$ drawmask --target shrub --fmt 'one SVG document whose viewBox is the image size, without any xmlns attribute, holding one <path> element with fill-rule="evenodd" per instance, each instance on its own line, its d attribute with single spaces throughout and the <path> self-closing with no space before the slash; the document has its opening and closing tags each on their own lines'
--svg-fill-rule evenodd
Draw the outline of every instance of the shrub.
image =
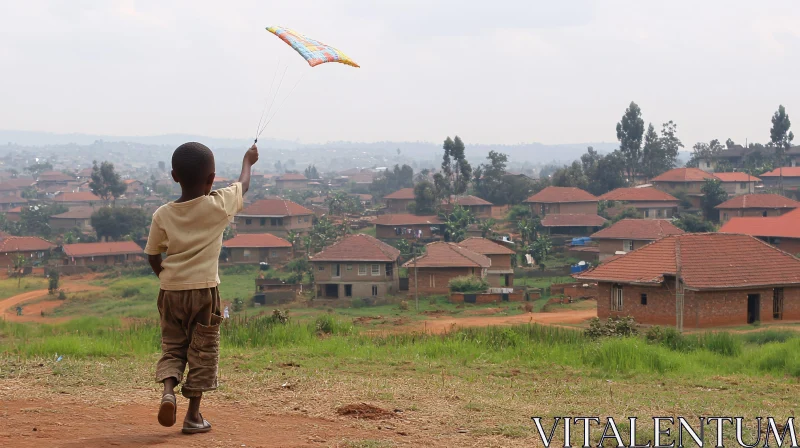
<svg viewBox="0 0 800 448">
<path fill-rule="evenodd" d="M 489 283 L 484 279 L 473 276 L 463 276 L 459 277 L 456 277 L 450 280 L 449 285 L 450 292 L 473 293 L 481 293 L 486 291 L 489 287 Z"/>
<path fill-rule="evenodd" d="M 139 288 L 135 287 L 127 287 L 122 290 L 121 295 L 124 298 L 130 298 L 135 296 L 139 294 L 140 292 Z"/>
<path fill-rule="evenodd" d="M 625 317 L 610 317 L 604 322 L 597 318 L 591 319 L 589 328 L 585 330 L 585 335 L 590 338 L 595 339 L 603 337 L 623 337 L 634 336 L 638 334 L 638 326 L 632 317 L 629 316 Z"/>
<path fill-rule="evenodd" d="M 522 307 L 523 311 L 527 313 L 531 313 L 533 310 L 533 304 L 528 302 L 529 303 L 525 303 Z"/>
<path fill-rule="evenodd" d="M 794 331 L 786 330 L 778 331 L 780 330 L 769 330 L 765 331 L 762 331 L 743 334 L 743 338 L 746 342 L 759 345 L 763 345 L 772 342 L 785 342 L 790 339 L 797 337 L 797 335 Z"/>
<path fill-rule="evenodd" d="M 401 301 L 399 304 L 399 306 L 400 310 L 405 311 L 406 311 L 409 309 L 409 305 L 407 301 Z"/>
<path fill-rule="evenodd" d="M 352 326 L 341 322 L 330 315 L 321 315 L 315 320 L 314 327 L 318 335 L 327 334 L 331 335 L 336 334 L 347 334 L 351 333 L 353 328 Z"/>
<path fill-rule="evenodd" d="M 48 293 L 52 295 L 56 293 L 59 288 L 59 279 L 60 275 L 57 270 L 50 270 L 48 274 Z"/>
<path fill-rule="evenodd" d="M 232 310 L 235 312 L 241 312 L 244 308 L 244 303 L 242 299 L 236 298 L 233 301 L 232 306 Z"/>
<path fill-rule="evenodd" d="M 271 318 L 274 323 L 285 324 L 289 322 L 288 310 L 284 310 L 274 309 Z"/>
<path fill-rule="evenodd" d="M 309 270 L 309 261 L 305 258 L 300 258 L 292 260 L 285 265 L 285 269 L 289 271 L 296 272 L 305 272 Z"/>
<path fill-rule="evenodd" d="M 64 290 L 60 290 L 58 295 L 58 299 L 63 301 L 64 300 L 68 299 L 67 298 L 66 294 Z"/>
</svg>

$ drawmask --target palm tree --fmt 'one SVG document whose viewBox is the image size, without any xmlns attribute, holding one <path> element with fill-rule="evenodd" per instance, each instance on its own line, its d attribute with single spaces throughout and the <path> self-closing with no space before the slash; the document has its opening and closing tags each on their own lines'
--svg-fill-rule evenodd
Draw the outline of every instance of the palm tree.
<svg viewBox="0 0 800 448">
<path fill-rule="evenodd" d="M 495 236 L 494 226 L 497 222 L 492 218 L 488 219 L 483 221 L 479 224 L 479 228 L 481 232 L 482 237 L 485 238 L 488 236 Z"/>
</svg>

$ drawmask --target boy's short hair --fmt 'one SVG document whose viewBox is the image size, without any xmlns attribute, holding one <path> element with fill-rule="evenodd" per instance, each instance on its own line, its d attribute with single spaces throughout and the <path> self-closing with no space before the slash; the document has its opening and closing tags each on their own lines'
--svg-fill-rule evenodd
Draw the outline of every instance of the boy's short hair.
<svg viewBox="0 0 800 448">
<path fill-rule="evenodd" d="M 175 150 L 172 156 L 172 168 L 176 175 L 182 183 L 189 185 L 197 185 L 205 182 L 209 174 L 211 174 L 214 168 L 214 156 L 211 150 L 206 146 L 197 142 L 189 142 L 181 145 Z"/>
</svg>

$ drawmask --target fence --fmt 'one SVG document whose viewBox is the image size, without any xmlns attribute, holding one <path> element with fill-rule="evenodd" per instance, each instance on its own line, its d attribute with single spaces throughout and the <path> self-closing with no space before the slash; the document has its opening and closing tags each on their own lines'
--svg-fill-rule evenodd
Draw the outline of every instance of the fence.
<svg viewBox="0 0 800 448">
<path fill-rule="evenodd" d="M 509 294 L 497 293 L 479 293 L 475 294 L 461 293 L 450 293 L 450 303 L 463 303 L 484 304 L 506 302 L 520 302 L 525 300 L 525 293 L 520 290 Z"/>
</svg>

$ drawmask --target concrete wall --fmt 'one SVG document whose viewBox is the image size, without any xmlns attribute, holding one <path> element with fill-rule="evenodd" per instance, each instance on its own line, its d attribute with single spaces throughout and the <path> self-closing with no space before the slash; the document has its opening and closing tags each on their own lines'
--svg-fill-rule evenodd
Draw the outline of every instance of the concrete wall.
<svg viewBox="0 0 800 448">
<path fill-rule="evenodd" d="M 6 252 L 0 253 L 0 266 L 9 266 L 13 267 L 14 263 L 14 259 L 19 255 L 24 256 L 27 262 L 27 264 L 31 264 L 45 257 L 48 251 L 39 252 L 33 251 L 27 251 L 25 252 Z"/>
<path fill-rule="evenodd" d="M 612 239 L 597 239 L 598 245 L 600 251 L 599 260 L 602 261 L 611 256 L 615 255 L 615 251 L 628 251 L 624 246 L 624 240 Z M 634 250 L 652 242 L 651 240 L 633 240 L 633 248 Z"/>
<path fill-rule="evenodd" d="M 752 193 L 756 193 L 756 182 L 755 181 L 751 182 L 722 182 L 722 187 L 730 196 L 735 196 Z"/>
<path fill-rule="evenodd" d="M 529 203 L 533 216 L 543 216 L 547 214 L 597 214 L 598 210 L 598 201 L 592 202 L 559 203 Z"/>
<path fill-rule="evenodd" d="M 316 298 L 340 299 L 344 299 L 370 297 L 376 297 L 380 298 L 389 295 L 398 293 L 400 286 L 392 282 L 381 282 L 377 281 L 371 282 L 355 282 L 351 283 L 343 282 L 316 282 Z M 327 295 L 328 290 L 326 285 L 334 285 L 333 287 L 337 288 L 337 296 L 332 296 Z M 346 295 L 346 285 L 351 285 L 351 296 Z M 373 286 L 377 289 L 373 295 Z"/>
<path fill-rule="evenodd" d="M 668 193 L 674 196 L 678 193 L 683 192 L 687 193 L 700 194 L 704 182 L 653 182 L 653 186 L 660 190 Z"/>
<path fill-rule="evenodd" d="M 291 260 L 291 248 L 280 247 L 278 248 L 229 248 L 228 251 L 230 255 L 228 261 L 235 263 L 255 263 L 266 262 L 272 264 L 282 264 Z"/>
<path fill-rule="evenodd" d="M 768 217 L 772 217 L 779 216 L 791 210 L 789 209 L 719 209 L 721 222 L 724 223 L 734 217 L 763 217 L 765 211 Z"/>
<path fill-rule="evenodd" d="M 307 234 L 313 226 L 313 214 L 287 217 L 281 218 L 281 224 L 272 226 L 272 218 L 255 218 L 236 217 L 236 231 L 243 233 L 269 233 L 281 237 L 285 237 L 291 229 L 300 234 Z"/>
<path fill-rule="evenodd" d="M 352 297 L 381 297 L 391 294 L 396 294 L 399 290 L 399 267 L 397 263 L 373 262 L 312 262 L 313 272 L 317 290 L 317 297 L 326 297 L 325 285 L 332 284 L 338 285 L 338 298 L 345 298 L 345 285 L 352 285 Z M 373 275 L 372 265 L 378 265 L 378 275 Z M 337 263 L 339 267 L 339 277 L 333 277 Z M 391 269 L 391 275 L 386 276 L 387 264 Z M 372 286 L 378 286 L 377 294 L 373 294 Z"/>
</svg>

